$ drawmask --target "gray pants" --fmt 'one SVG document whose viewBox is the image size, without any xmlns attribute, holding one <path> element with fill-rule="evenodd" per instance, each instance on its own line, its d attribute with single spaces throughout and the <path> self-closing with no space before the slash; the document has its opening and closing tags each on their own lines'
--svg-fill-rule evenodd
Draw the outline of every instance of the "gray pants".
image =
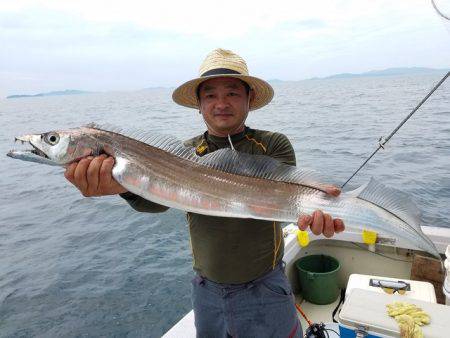
<svg viewBox="0 0 450 338">
<path fill-rule="evenodd" d="M 193 286 L 192 298 L 197 336 L 203 338 L 220 338 L 225 337 L 244 338 L 256 337 L 260 338 L 269 337 L 283 338 L 292 337 L 302 337 L 302 330 L 294 304 L 294 299 L 290 285 L 283 268 L 280 263 L 276 268 L 265 275 L 251 282 L 243 284 L 219 284 L 197 275 L 192 282 Z"/>
</svg>

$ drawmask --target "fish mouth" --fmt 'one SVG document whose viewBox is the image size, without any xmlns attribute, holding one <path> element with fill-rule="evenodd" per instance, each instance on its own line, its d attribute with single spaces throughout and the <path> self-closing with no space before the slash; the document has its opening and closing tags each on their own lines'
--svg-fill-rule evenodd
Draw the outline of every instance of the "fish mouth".
<svg viewBox="0 0 450 338">
<path fill-rule="evenodd" d="M 30 142 L 30 145 L 34 148 L 27 151 L 29 151 L 33 154 L 49 159 L 49 157 L 42 151 L 32 144 Z"/>
<path fill-rule="evenodd" d="M 21 153 L 21 154 L 28 153 L 48 159 L 50 158 L 41 150 L 32 143 L 29 136 L 23 136 L 21 137 L 17 137 L 15 138 L 15 142 L 19 142 L 23 145 L 31 146 L 33 148 L 29 149 L 20 149 L 22 150 L 16 149 L 10 150 L 7 155 L 11 157 L 12 157 L 16 154 Z"/>
</svg>

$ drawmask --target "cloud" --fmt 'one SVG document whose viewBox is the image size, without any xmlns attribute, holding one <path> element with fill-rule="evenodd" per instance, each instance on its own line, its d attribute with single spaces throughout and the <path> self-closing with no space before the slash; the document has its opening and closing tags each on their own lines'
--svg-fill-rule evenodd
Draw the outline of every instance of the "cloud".
<svg viewBox="0 0 450 338">
<path fill-rule="evenodd" d="M 327 23 L 339 27 L 358 22 L 372 23 L 378 21 L 390 20 L 396 13 L 403 13 L 402 18 L 408 21 L 419 20 L 423 2 L 418 0 L 394 2 L 383 0 L 360 1 L 354 0 L 349 0 L 337 2 L 332 0 L 312 2 L 293 0 L 288 0 L 281 3 L 263 0 L 258 2 L 235 0 L 222 1 L 206 0 L 200 0 L 193 2 L 174 0 L 168 0 L 155 2 L 131 0 L 127 1 L 82 0 L 74 1 L 44 0 L 16 0 L 15 5 L 7 3 L 2 4 L 5 10 L 11 12 L 12 8 L 21 13 L 37 8 L 46 11 L 60 13 L 61 16 L 69 16 L 78 17 L 89 22 L 100 24 L 116 24 L 131 23 L 139 27 L 188 35 L 195 34 L 213 38 L 222 37 L 241 37 L 253 30 L 262 29 L 270 29 L 285 22 L 298 22 L 297 28 L 315 28 L 314 25 Z"/>
<path fill-rule="evenodd" d="M 448 66 L 450 50 L 450 38 L 429 3 L 417 0 L 391 2 L 386 0 L 357 0 L 308 2 L 288 0 L 283 2 L 265 1 L 258 2 L 230 0 L 226 2 L 200 0 L 195 2 L 168 0 L 156 2 L 129 0 L 125 2 L 84 0 L 72 1 L 40 0 L 16 0 L 0 3 L 0 39 L 1 89 L 14 92 L 21 91 L 39 84 L 55 89 L 65 83 L 64 87 L 98 90 L 109 89 L 134 89 L 156 85 L 174 85 L 195 75 L 201 61 L 212 48 L 223 47 L 231 49 L 245 57 L 252 72 L 267 78 L 298 79 L 329 74 L 335 72 L 360 71 L 405 64 L 440 67 Z"/>
</svg>

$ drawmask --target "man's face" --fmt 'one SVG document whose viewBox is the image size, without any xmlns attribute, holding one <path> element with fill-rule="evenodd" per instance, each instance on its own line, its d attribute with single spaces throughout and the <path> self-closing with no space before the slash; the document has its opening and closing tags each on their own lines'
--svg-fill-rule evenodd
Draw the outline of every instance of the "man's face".
<svg viewBox="0 0 450 338">
<path fill-rule="evenodd" d="M 249 98 L 245 87 L 241 80 L 234 78 L 221 77 L 202 82 L 199 92 L 200 106 L 200 110 L 207 124 L 209 131 L 218 136 L 225 136 L 230 133 L 235 133 L 240 131 L 248 112 Z"/>
</svg>

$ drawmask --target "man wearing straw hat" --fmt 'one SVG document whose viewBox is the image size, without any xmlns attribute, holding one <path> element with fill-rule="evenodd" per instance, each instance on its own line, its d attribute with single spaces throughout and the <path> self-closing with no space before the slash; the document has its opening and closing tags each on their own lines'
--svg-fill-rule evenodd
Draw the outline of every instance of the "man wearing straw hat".
<svg viewBox="0 0 450 338">
<path fill-rule="evenodd" d="M 250 219 L 227 218 L 188 213 L 194 269 L 198 275 L 193 281 L 192 298 L 198 337 L 302 337 L 302 331 L 296 312 L 291 288 L 284 272 L 282 261 L 284 246 L 281 226 L 278 222 Z M 180 105 L 199 110 L 207 127 L 206 132 L 185 142 L 189 146 L 193 146 L 200 157 L 226 146 L 242 152 L 269 156 L 290 165 L 296 165 L 295 153 L 287 137 L 280 133 L 252 129 L 244 125 L 249 111 L 268 105 L 273 96 L 273 88 L 265 81 L 249 75 L 246 63 L 240 56 L 228 50 L 216 49 L 207 56 L 200 68 L 200 76 L 179 86 L 173 93 L 173 100 Z M 146 200 L 127 191 L 110 177 L 114 159 L 103 156 L 85 159 L 67 168 L 65 175 L 85 196 L 97 196 L 119 194 L 136 210 L 147 212 L 161 212 L 169 208 Z M 324 234 L 327 238 L 344 229 L 344 222 L 316 210 L 312 215 L 299 218 L 298 225 L 304 231 L 309 225 L 314 234 Z M 337 196 L 340 192 L 338 188 L 330 187 L 328 193 Z"/>
</svg>

